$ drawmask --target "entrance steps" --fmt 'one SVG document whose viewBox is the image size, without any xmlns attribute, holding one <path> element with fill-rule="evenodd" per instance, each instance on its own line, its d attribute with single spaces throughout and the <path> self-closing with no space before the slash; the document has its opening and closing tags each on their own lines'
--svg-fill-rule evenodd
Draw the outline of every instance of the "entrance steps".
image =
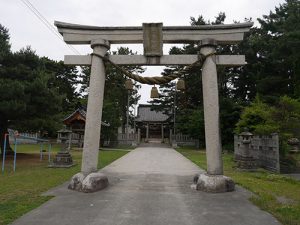
<svg viewBox="0 0 300 225">
<path fill-rule="evenodd" d="M 148 141 L 148 143 L 162 143 L 162 139 L 160 138 L 149 138 Z"/>
</svg>

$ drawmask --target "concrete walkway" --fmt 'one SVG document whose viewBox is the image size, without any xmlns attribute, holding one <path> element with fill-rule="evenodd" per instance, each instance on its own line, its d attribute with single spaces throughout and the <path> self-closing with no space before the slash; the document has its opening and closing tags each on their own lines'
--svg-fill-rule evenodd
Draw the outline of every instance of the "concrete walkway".
<svg viewBox="0 0 300 225">
<path fill-rule="evenodd" d="M 190 188 L 194 174 L 201 171 L 198 167 L 173 149 L 165 147 L 146 147 L 140 147 L 101 170 L 109 176 L 110 186 L 106 189 L 92 194 L 88 194 L 67 190 L 67 183 L 50 191 L 45 194 L 57 196 L 46 203 L 15 221 L 14 225 L 52 225 L 56 224 L 63 225 L 184 225 L 271 225 L 280 224 L 271 215 L 258 209 L 247 200 L 251 194 L 239 187 L 235 192 L 220 194 L 212 194 L 195 191 Z"/>
</svg>

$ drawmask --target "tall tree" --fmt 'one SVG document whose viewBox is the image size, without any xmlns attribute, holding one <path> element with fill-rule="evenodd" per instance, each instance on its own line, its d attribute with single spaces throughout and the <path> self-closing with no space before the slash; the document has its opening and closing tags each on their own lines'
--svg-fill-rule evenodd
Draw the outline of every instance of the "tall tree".
<svg viewBox="0 0 300 225">
<path fill-rule="evenodd" d="M 51 81 L 50 79 L 50 84 L 52 88 L 57 88 L 60 95 L 64 95 L 63 101 L 62 108 L 64 114 L 68 114 L 72 112 L 78 103 L 80 96 L 80 90 L 77 91 L 78 87 L 81 82 L 80 79 L 82 75 L 81 71 L 78 70 L 76 66 L 65 65 L 63 61 L 56 61 L 43 57 L 41 59 L 45 66 L 47 73 L 52 74 Z"/>
<path fill-rule="evenodd" d="M 300 2 L 297 0 L 289 0 L 275 8 L 275 11 L 270 11 L 270 15 L 265 15 L 258 19 L 260 27 L 251 29 L 250 33 L 246 37 L 245 41 L 238 47 L 245 52 L 246 57 L 248 64 L 239 71 L 239 76 L 235 77 L 232 84 L 236 89 L 232 91 L 235 97 L 245 99 L 250 101 L 254 99 L 257 93 L 261 98 L 270 103 L 276 103 L 282 95 L 298 98 L 300 95 L 300 18 Z"/>
<path fill-rule="evenodd" d="M 1 75 L 0 78 L 0 92 L 2 92 L 1 90 L 6 90 L 11 93 L 4 92 L 0 94 L 1 98 L 0 107 L 0 140 L 1 152 L 2 152 L 5 135 L 7 131 L 8 124 L 8 120 L 4 119 L 6 115 L 5 111 L 11 109 L 11 108 L 17 111 L 21 110 L 25 107 L 21 100 L 17 101 L 13 103 L 9 101 L 9 96 L 14 94 L 20 99 L 24 96 L 23 93 L 23 88 L 20 82 L 14 82 L 9 80 L 3 79 Z M 9 40 L 10 39 L 8 29 L 0 24 L 0 75 L 4 72 L 8 59 L 12 57 Z M 3 98 L 7 99 L 7 101 L 3 102 Z M 7 143 L 9 144 L 8 138 L 7 136 Z"/>
<path fill-rule="evenodd" d="M 60 115 L 62 111 L 62 101 L 65 97 L 65 95 L 60 94 L 57 87 L 53 85 L 53 80 L 56 77 L 46 69 L 44 61 L 40 58 L 28 47 L 12 54 L 10 48 L 8 30 L 2 26 L 0 28 L 0 45 L 2 46 L 0 56 L 0 111 L 0 136 L 1 150 L 3 150 L 4 135 L 7 131 L 8 127 L 15 128 L 24 131 L 55 131 L 60 120 Z"/>
</svg>

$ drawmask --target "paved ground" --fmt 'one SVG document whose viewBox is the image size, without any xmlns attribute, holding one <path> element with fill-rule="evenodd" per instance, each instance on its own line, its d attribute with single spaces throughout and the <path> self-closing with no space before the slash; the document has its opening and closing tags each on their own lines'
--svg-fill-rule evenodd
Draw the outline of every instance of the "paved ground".
<svg viewBox="0 0 300 225">
<path fill-rule="evenodd" d="M 108 175 L 110 182 L 110 187 L 97 193 L 87 194 L 66 190 L 66 184 L 49 191 L 47 195 L 55 195 L 56 197 L 16 221 L 13 225 L 51 225 L 55 224 L 64 225 L 272 225 L 279 224 L 271 215 L 258 209 L 247 200 L 251 194 L 239 187 L 234 193 L 212 194 L 195 191 L 190 188 L 194 173 L 201 172 L 199 168 L 174 150 L 166 147 L 153 147 L 140 147 L 121 158 L 102 170 Z"/>
</svg>

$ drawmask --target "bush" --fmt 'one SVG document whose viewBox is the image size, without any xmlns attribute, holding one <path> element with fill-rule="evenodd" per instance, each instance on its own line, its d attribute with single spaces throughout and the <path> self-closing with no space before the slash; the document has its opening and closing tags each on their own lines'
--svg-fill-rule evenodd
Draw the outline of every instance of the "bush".
<svg viewBox="0 0 300 225">
<path fill-rule="evenodd" d="M 272 133 L 278 133 L 280 138 L 280 152 L 283 157 L 288 150 L 287 140 L 292 137 L 300 138 L 300 103 L 297 99 L 293 99 L 287 96 L 282 96 L 284 97 L 280 97 L 279 101 L 273 105 L 269 105 L 261 101 L 259 97 L 256 97 L 255 101 L 249 106 L 244 109 L 241 115 L 241 119 L 239 121 L 236 126 L 235 132 L 238 133 L 242 132 L 245 127 L 255 134 L 264 135 L 268 135 Z"/>
</svg>

